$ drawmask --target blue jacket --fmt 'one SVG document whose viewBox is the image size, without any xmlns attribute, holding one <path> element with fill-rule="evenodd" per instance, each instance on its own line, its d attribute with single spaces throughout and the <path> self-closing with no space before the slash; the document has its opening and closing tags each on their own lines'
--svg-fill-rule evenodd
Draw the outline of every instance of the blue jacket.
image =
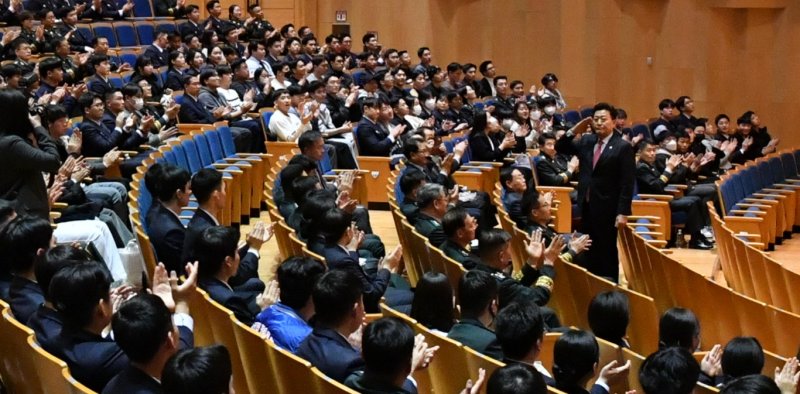
<svg viewBox="0 0 800 394">
<path fill-rule="evenodd" d="M 20 322 L 27 322 L 30 318 L 44 302 L 43 292 L 38 284 L 20 276 L 14 275 L 12 278 L 9 290 L 9 297 L 11 309 L 14 316 Z"/>
<path fill-rule="evenodd" d="M 299 316 L 297 312 L 290 307 L 279 302 L 272 305 L 257 315 L 256 320 L 267 327 L 272 337 L 272 340 L 279 346 L 293 353 L 296 353 L 302 341 L 310 335 L 312 331 L 311 326 Z"/>
<path fill-rule="evenodd" d="M 378 305 L 386 290 L 389 284 L 391 275 L 389 271 L 385 269 L 378 270 L 374 277 L 368 276 L 359 263 L 359 257 L 357 252 L 348 252 L 337 244 L 327 244 L 323 250 L 324 256 L 330 270 L 337 269 L 348 270 L 358 276 L 362 283 L 365 308 L 368 311 L 379 311 Z"/>
<path fill-rule="evenodd" d="M 40 304 L 40 306 L 27 322 L 27 326 L 35 332 L 36 339 L 39 344 L 45 348 L 55 340 L 61 331 L 63 323 L 59 312 Z"/>
<path fill-rule="evenodd" d="M 213 300 L 232 311 L 237 319 L 246 325 L 251 326 L 255 320 L 256 315 L 260 312 L 260 308 L 255 301 L 255 297 L 259 292 L 242 292 L 234 290 L 218 279 L 214 278 L 201 278 L 198 283 L 199 287 L 206 291 Z"/>
<path fill-rule="evenodd" d="M 129 365 L 111 380 L 105 387 L 101 394 L 159 394 L 164 393 L 160 383 L 140 369 L 133 366 Z"/>
<path fill-rule="evenodd" d="M 212 124 L 216 121 L 213 116 L 203 105 L 203 104 L 193 98 L 186 93 L 183 97 L 183 101 L 179 113 L 179 119 L 181 123 Z"/>
</svg>

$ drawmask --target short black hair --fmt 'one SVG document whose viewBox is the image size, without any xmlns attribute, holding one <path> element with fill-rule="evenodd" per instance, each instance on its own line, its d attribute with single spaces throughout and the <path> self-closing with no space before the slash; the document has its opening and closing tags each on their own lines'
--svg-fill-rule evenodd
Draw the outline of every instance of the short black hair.
<svg viewBox="0 0 800 394">
<path fill-rule="evenodd" d="M 420 47 L 417 51 L 417 56 L 421 58 L 426 50 L 429 51 L 431 50 L 427 47 Z"/>
<path fill-rule="evenodd" d="M 101 64 L 101 63 L 109 61 L 109 59 L 107 55 L 99 54 L 92 54 L 89 60 L 89 64 L 90 63 L 92 67 L 96 67 L 96 66 Z"/>
<path fill-rule="evenodd" d="M 228 392 L 232 373 L 232 366 L 230 354 L 225 345 L 213 345 L 211 346 L 194 348 L 180 351 L 171 357 L 165 365 L 162 375 L 161 384 L 165 392 L 173 394 L 215 394 Z"/>
<path fill-rule="evenodd" d="M 500 172 L 499 180 L 503 188 L 508 191 L 509 189 L 507 185 L 507 183 L 513 179 L 513 171 L 518 170 L 517 168 L 510 166 L 508 167 L 502 168 Z"/>
<path fill-rule="evenodd" d="M 526 301 L 515 302 L 501 309 L 496 318 L 495 323 L 495 328 L 497 339 L 501 346 L 504 356 L 511 359 L 521 360 L 536 346 L 537 342 L 543 338 L 544 332 L 544 321 L 539 307 L 532 301 L 524 300 Z"/>
<path fill-rule="evenodd" d="M 321 133 L 319 131 L 315 131 L 311 130 L 300 135 L 298 139 L 298 146 L 301 152 L 305 152 L 307 149 L 312 147 L 318 140 L 323 138 Z"/>
<path fill-rule="evenodd" d="M 481 73 L 485 75 L 488 70 L 488 68 L 493 62 L 490 60 L 486 60 L 480 63 L 478 68 Z"/>
<path fill-rule="evenodd" d="M 588 323 L 593 333 L 598 337 L 614 343 L 619 344 L 625 336 L 630 317 L 629 304 L 628 297 L 623 293 L 619 291 L 607 291 L 596 294 L 590 302 L 588 310 Z"/>
<path fill-rule="evenodd" d="M 122 87 L 120 91 L 121 91 L 123 98 L 134 97 L 139 96 L 142 92 L 142 88 L 136 84 L 134 83 L 127 83 Z"/>
<path fill-rule="evenodd" d="M 639 380 L 645 394 L 687 394 L 692 393 L 700 374 L 700 366 L 688 349 L 680 347 L 668 347 L 648 356 L 642 364 L 639 371 Z"/>
<path fill-rule="evenodd" d="M 58 245 L 48 250 L 43 259 L 39 260 L 34 268 L 36 280 L 42 291 L 45 299 L 49 301 L 49 287 L 53 276 L 60 270 L 65 267 L 76 263 L 90 261 L 91 257 L 82 249 L 76 248 L 71 245 Z"/>
<path fill-rule="evenodd" d="M 220 4 L 220 1 L 218 0 L 211 0 L 206 3 L 206 7 L 207 11 L 209 11 L 214 8 L 214 7 L 216 4 Z"/>
<path fill-rule="evenodd" d="M 199 276 L 207 278 L 216 275 L 222 268 L 225 258 L 231 256 L 235 256 L 240 235 L 238 230 L 232 227 L 212 226 L 204 230 L 196 242 L 195 247 L 195 254 L 199 263 L 198 272 Z"/>
<path fill-rule="evenodd" d="M 724 348 L 721 360 L 722 371 L 726 375 L 735 378 L 753 374 L 760 374 L 764 366 L 765 358 L 763 348 L 757 339 L 753 337 L 735 337 L 728 342 Z"/>
<path fill-rule="evenodd" d="M 108 301 L 110 296 L 110 290 L 111 278 L 106 267 L 95 261 L 90 261 L 70 265 L 59 270 L 53 277 L 50 284 L 49 291 L 55 309 L 60 312 L 65 326 L 80 329 L 86 326 L 92 322 L 95 309 L 101 299 Z"/>
<path fill-rule="evenodd" d="M 199 80 L 201 84 L 201 85 L 206 86 L 207 80 L 215 76 L 219 76 L 216 70 L 212 68 L 209 68 L 202 71 L 199 76 Z"/>
<path fill-rule="evenodd" d="M 458 230 L 465 227 L 465 221 L 467 217 L 468 213 L 464 208 L 460 208 L 456 207 L 451 209 L 446 212 L 442 219 L 442 227 L 445 234 L 448 238 L 454 237 Z"/>
<path fill-rule="evenodd" d="M 366 372 L 382 376 L 394 376 L 400 373 L 406 373 L 410 372 L 411 361 L 414 348 L 415 337 L 413 329 L 406 322 L 394 317 L 383 317 L 368 324 L 363 331 L 362 348 L 362 355 L 364 359 Z"/>
<path fill-rule="evenodd" d="M 592 112 L 593 113 L 604 110 L 609 112 L 609 116 L 610 116 L 612 120 L 616 119 L 616 111 L 615 107 L 610 104 L 604 102 L 600 102 L 595 105 Z"/>
<path fill-rule="evenodd" d="M 478 236 L 480 247 L 478 253 L 482 260 L 486 262 L 486 258 L 496 254 L 498 252 L 511 240 L 511 235 L 507 232 L 501 229 L 493 228 L 487 229 L 480 232 Z"/>
<path fill-rule="evenodd" d="M 156 195 L 156 190 L 160 181 L 162 174 L 163 169 L 165 164 L 160 163 L 156 162 L 149 167 L 145 173 L 144 177 L 144 181 L 145 187 L 150 194 L 154 196 Z"/>
<path fill-rule="evenodd" d="M 780 394 L 781 391 L 773 379 L 763 375 L 757 374 L 740 377 L 729 382 L 721 388 L 721 393 L 726 394 L 750 394 L 754 393 L 765 394 Z"/>
<path fill-rule="evenodd" d="M 276 275 L 278 281 L 280 292 L 280 299 L 281 303 L 295 310 L 298 310 L 304 307 L 310 298 L 315 284 L 326 271 L 325 265 L 318 261 L 307 257 L 295 256 L 288 259 L 281 263 L 277 270 Z"/>
<path fill-rule="evenodd" d="M 198 171 L 192 176 L 191 183 L 191 189 L 198 203 L 202 204 L 208 201 L 212 195 L 214 191 L 222 189 L 223 178 L 221 173 L 215 169 L 211 168 L 203 168 Z"/>
<path fill-rule="evenodd" d="M 191 181 L 190 173 L 185 168 L 170 164 L 163 164 L 159 173 L 156 186 L 155 194 L 160 201 L 165 202 L 169 201 L 174 198 L 178 190 L 185 190 L 185 185 Z"/>
<path fill-rule="evenodd" d="M 353 218 L 351 214 L 339 208 L 334 208 L 326 211 L 322 216 L 322 222 L 326 227 L 321 231 L 325 238 L 325 242 L 328 244 L 334 244 L 347 232 L 351 225 Z"/>
<path fill-rule="evenodd" d="M 660 101 L 658 106 L 659 110 L 662 110 L 666 108 L 674 108 L 676 107 L 675 102 L 668 98 L 665 98 Z"/>
<path fill-rule="evenodd" d="M 319 182 L 315 176 L 300 176 L 296 177 L 284 187 L 284 195 L 288 200 L 293 202 L 304 201 L 308 193 L 316 189 Z"/>
<path fill-rule="evenodd" d="M 363 286 L 360 279 L 351 271 L 336 269 L 325 273 L 315 285 L 312 293 L 312 297 L 315 307 L 315 318 L 319 324 L 329 327 L 333 327 L 344 321 L 356 303 L 361 302 L 362 298 Z"/>
<path fill-rule="evenodd" d="M 515 363 L 511 363 L 495 370 L 489 378 L 487 384 L 487 394 L 517 394 L 521 393 L 528 394 L 546 394 L 548 390 L 542 374 L 531 366 L 525 364 Z"/>
<path fill-rule="evenodd" d="M 45 79 L 47 77 L 47 73 L 54 70 L 61 69 L 62 61 L 58 58 L 54 57 L 50 57 L 42 60 L 39 64 L 39 75 L 41 79 Z"/>
<path fill-rule="evenodd" d="M 101 97 L 93 95 L 92 93 L 83 93 L 78 99 L 78 105 L 82 113 L 87 109 L 93 105 L 95 99 L 103 100 Z"/>
<path fill-rule="evenodd" d="M 28 271 L 34 268 L 34 263 L 37 258 L 37 251 L 40 249 L 48 250 L 52 239 L 53 229 L 48 220 L 33 216 L 18 216 L 6 225 L 0 240 L 2 244 L 3 259 L 7 261 L 12 272 L 23 273 Z"/>
<path fill-rule="evenodd" d="M 694 340 L 700 333 L 700 328 L 698 319 L 691 310 L 682 308 L 671 308 L 664 313 L 659 322 L 659 347 L 681 347 L 693 352 L 693 344 Z"/>
<path fill-rule="evenodd" d="M 408 171 L 403 174 L 399 181 L 400 183 L 400 189 L 404 195 L 408 196 L 410 194 L 425 181 L 427 180 L 425 174 L 421 171 Z"/>
<path fill-rule="evenodd" d="M 556 342 L 553 351 L 553 374 L 557 383 L 556 388 L 574 387 L 580 384 L 583 379 L 594 372 L 594 366 L 599 360 L 599 347 L 595 338 L 591 333 L 581 330 L 571 330 L 562 334 Z"/>
<path fill-rule="evenodd" d="M 162 299 L 154 294 L 143 293 L 125 302 L 113 316 L 112 321 L 112 327 L 115 341 L 125 353 L 132 362 L 145 363 L 153 359 L 161 347 L 168 338 L 168 334 L 173 331 L 172 315 Z"/>
<path fill-rule="evenodd" d="M 475 318 L 481 315 L 493 300 L 497 300 L 498 286 L 496 279 L 492 275 L 487 272 L 476 270 L 471 270 L 463 274 L 458 285 L 459 304 L 463 318 Z"/>
<path fill-rule="evenodd" d="M 682 112 L 686 104 L 686 101 L 692 99 L 688 96 L 684 95 L 675 100 L 675 106 L 676 106 L 678 110 Z"/>
</svg>

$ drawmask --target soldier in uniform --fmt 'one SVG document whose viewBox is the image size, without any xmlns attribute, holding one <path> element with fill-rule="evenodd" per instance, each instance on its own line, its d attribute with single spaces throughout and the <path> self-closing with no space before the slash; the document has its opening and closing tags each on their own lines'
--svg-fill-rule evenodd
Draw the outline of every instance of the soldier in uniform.
<svg viewBox="0 0 800 394">
<path fill-rule="evenodd" d="M 414 171 L 403 174 L 399 179 L 400 185 L 399 184 L 400 189 L 403 194 L 403 198 L 400 204 L 401 211 L 410 224 L 415 225 L 419 211 L 416 201 L 416 196 L 420 187 L 427 183 L 425 176 L 421 171 Z"/>
<path fill-rule="evenodd" d="M 525 231 L 529 234 L 533 235 L 537 231 L 541 232 L 542 238 L 546 244 L 550 244 L 559 234 L 548 224 L 552 221 L 551 204 L 552 197 L 551 193 L 541 194 L 535 193 L 526 193 L 523 197 L 521 203 L 521 208 L 522 212 L 528 215 L 527 220 L 528 225 L 525 227 Z M 573 233 L 574 234 L 564 236 L 566 244 L 560 257 L 563 261 L 574 262 L 575 258 L 591 246 L 591 240 L 587 234 L 580 235 Z"/>
<path fill-rule="evenodd" d="M 247 38 L 261 40 L 265 38 L 265 33 L 271 33 L 276 31 L 269 21 L 265 20 L 264 17 L 263 11 L 258 3 L 257 3 L 250 6 L 248 11 L 250 16 L 255 19 L 246 27 Z"/>
<path fill-rule="evenodd" d="M 474 269 L 480 262 L 480 258 L 467 249 L 476 236 L 477 222 L 475 218 L 471 216 L 462 208 L 455 208 L 448 211 L 444 216 L 442 220 L 443 231 L 448 238 L 439 248 L 445 255 L 458 262 L 466 269 Z"/>
<path fill-rule="evenodd" d="M 442 219 L 447 210 L 448 204 L 448 198 L 443 187 L 441 185 L 433 183 L 428 183 L 421 187 L 417 194 L 417 200 L 420 211 L 417 217 L 415 227 L 416 231 L 427 238 L 432 245 L 440 245 L 446 241 L 446 237 L 441 222 Z"/>
</svg>

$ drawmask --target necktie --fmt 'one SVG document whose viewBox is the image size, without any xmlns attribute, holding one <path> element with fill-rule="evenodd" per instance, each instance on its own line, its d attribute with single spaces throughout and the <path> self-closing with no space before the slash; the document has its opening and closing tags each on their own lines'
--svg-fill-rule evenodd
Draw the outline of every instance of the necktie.
<svg viewBox="0 0 800 394">
<path fill-rule="evenodd" d="M 603 142 L 602 140 L 598 142 L 596 150 L 594 151 L 593 160 L 593 168 L 595 167 L 601 155 L 603 146 Z"/>
</svg>

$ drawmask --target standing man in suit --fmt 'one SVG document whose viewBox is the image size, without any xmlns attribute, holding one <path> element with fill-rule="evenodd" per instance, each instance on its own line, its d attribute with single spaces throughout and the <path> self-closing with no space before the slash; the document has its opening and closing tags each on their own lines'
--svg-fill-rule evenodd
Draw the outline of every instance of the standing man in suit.
<svg viewBox="0 0 800 394">
<path fill-rule="evenodd" d="M 592 247 L 589 251 L 586 259 L 589 271 L 600 276 L 609 278 L 615 282 L 619 281 L 619 265 L 617 245 L 617 228 L 627 224 L 627 215 L 631 215 L 631 205 L 635 176 L 635 160 L 632 146 L 615 131 L 616 110 L 608 103 L 598 103 L 594 108 L 592 120 L 585 119 L 578 124 L 559 141 L 560 152 L 578 155 L 580 163 L 578 191 L 578 203 L 582 213 L 583 233 L 589 235 L 592 240 Z M 594 126 L 595 133 L 591 134 L 584 133 L 591 122 Z"/>
</svg>

